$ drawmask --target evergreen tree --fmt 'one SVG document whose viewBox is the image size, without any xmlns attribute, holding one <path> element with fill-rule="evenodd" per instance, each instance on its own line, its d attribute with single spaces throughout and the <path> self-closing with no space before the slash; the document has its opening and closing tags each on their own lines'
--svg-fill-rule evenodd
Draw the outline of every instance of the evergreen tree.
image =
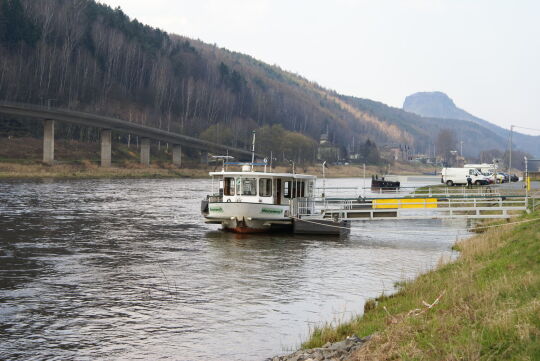
<svg viewBox="0 0 540 361">
<path fill-rule="evenodd" d="M 21 42 L 24 42 L 32 47 L 39 40 L 40 36 L 37 26 L 28 18 L 26 16 L 20 0 L 2 0 L 0 18 L 0 40 L 9 47 L 11 48 L 17 45 Z"/>
</svg>

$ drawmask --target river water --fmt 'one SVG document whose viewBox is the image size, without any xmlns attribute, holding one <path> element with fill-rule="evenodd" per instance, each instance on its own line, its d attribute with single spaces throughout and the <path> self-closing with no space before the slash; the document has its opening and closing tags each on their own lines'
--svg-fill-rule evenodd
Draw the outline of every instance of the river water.
<svg viewBox="0 0 540 361">
<path fill-rule="evenodd" d="M 210 188 L 210 180 L 93 180 L 0 182 L 0 359 L 89 359 L 260 360 L 295 349 L 307 336 L 311 326 L 348 319 L 362 311 L 365 299 L 394 290 L 394 282 L 412 277 L 436 264 L 442 255 L 448 256 L 457 231 L 464 228 L 464 222 L 418 221 L 383 221 L 356 224 L 347 238 L 282 235 L 237 235 L 219 231 L 219 226 L 203 224 L 200 214 L 200 201 Z M 326 186 L 362 186 L 362 179 L 328 179 Z"/>
</svg>

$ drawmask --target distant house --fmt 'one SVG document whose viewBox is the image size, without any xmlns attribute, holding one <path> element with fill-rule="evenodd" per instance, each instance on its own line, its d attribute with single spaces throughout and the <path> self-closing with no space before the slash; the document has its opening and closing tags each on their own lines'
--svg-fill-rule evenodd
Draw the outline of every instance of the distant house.
<svg viewBox="0 0 540 361">
<path fill-rule="evenodd" d="M 437 160 L 436 157 L 431 157 L 425 154 L 416 154 L 414 157 L 414 161 L 425 164 L 437 164 Z"/>
<path fill-rule="evenodd" d="M 414 160 L 414 156 L 412 148 L 406 144 L 389 144 L 391 145 L 386 145 L 382 147 L 381 152 L 383 158 L 390 161 L 410 161 Z"/>
<path fill-rule="evenodd" d="M 329 136 L 328 131 L 321 135 L 317 153 L 317 158 L 319 161 L 336 162 L 340 160 L 340 149 L 332 144 L 329 140 Z"/>
</svg>

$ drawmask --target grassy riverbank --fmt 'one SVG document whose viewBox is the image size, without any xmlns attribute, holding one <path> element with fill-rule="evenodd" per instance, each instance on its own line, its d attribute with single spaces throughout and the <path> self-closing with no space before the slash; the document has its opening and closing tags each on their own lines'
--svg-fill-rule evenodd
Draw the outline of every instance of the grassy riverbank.
<svg viewBox="0 0 540 361">
<path fill-rule="evenodd" d="M 79 164 L 61 164 L 50 166 L 38 163 L 34 164 L 24 164 L 0 162 L 0 179 L 31 179 L 44 178 L 67 179 L 117 178 L 203 178 L 208 176 L 208 171 L 204 169 L 192 169 L 161 166 L 142 167 L 135 163 L 128 165 L 128 167 L 121 167 L 102 168 L 94 163 L 88 162 L 82 162 Z"/>
<path fill-rule="evenodd" d="M 0 161 L 0 179 L 60 178 L 71 179 L 100 178 L 170 178 L 179 177 L 202 178 L 208 177 L 208 172 L 221 169 L 221 167 L 202 165 L 178 168 L 167 162 L 157 162 L 149 167 L 145 167 L 134 161 L 126 161 L 120 167 L 102 168 L 94 161 L 86 161 L 67 163 L 60 163 L 51 166 L 35 161 L 25 162 L 8 160 L 10 161 Z M 330 178 L 351 177 L 363 177 L 363 167 L 350 165 L 348 166 L 332 166 L 326 170 L 326 176 Z M 422 174 L 423 168 L 400 166 L 393 169 L 395 174 Z M 322 177 L 321 167 L 309 166 L 305 167 L 297 167 L 296 172 L 316 175 Z M 368 177 L 372 174 L 381 174 L 381 169 L 375 166 L 368 166 L 365 171 Z M 274 172 L 290 172 L 290 168 L 280 166 L 274 168 Z"/>
<path fill-rule="evenodd" d="M 314 330 L 311 337 L 303 346 L 307 348 L 318 347 L 328 342 L 333 342 L 354 334 L 361 336 L 373 335 L 370 341 L 351 358 L 355 360 L 540 360 L 540 219 L 540 210 L 513 220 L 529 222 L 488 229 L 483 233 L 455 244 L 461 255 L 455 262 L 439 265 L 436 269 L 402 285 L 395 295 L 379 297 L 376 301 L 367 301 L 364 315 L 335 327 L 324 327 Z"/>
</svg>

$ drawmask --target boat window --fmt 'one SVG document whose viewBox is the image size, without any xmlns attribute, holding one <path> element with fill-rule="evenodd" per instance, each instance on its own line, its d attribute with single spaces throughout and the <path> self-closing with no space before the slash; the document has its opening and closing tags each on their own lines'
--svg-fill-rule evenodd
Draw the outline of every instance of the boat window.
<svg viewBox="0 0 540 361">
<path fill-rule="evenodd" d="M 305 182 L 302 181 L 294 180 L 292 184 L 292 191 L 293 197 L 304 197 L 305 191 L 304 193 Z"/>
<path fill-rule="evenodd" d="M 313 181 L 309 181 L 308 183 L 307 196 L 312 196 L 313 194 Z"/>
<path fill-rule="evenodd" d="M 223 191 L 224 195 L 229 196 L 234 196 L 234 178 L 226 177 L 225 179 L 224 177 Z"/>
<path fill-rule="evenodd" d="M 237 194 L 245 195 L 250 196 L 256 196 L 257 194 L 257 182 L 256 178 L 238 178 L 237 181 Z M 240 184 L 242 188 L 240 193 Z"/>
<path fill-rule="evenodd" d="M 259 179 L 259 195 L 262 197 L 268 197 L 272 196 L 272 179 L 270 178 L 263 178 Z"/>
<path fill-rule="evenodd" d="M 284 198 L 291 198 L 291 181 L 285 181 L 284 184 L 284 190 L 283 194 Z"/>
<path fill-rule="evenodd" d="M 305 182 L 303 181 L 298 183 L 299 187 L 299 195 L 297 196 L 301 197 L 304 197 L 305 195 Z"/>
</svg>

